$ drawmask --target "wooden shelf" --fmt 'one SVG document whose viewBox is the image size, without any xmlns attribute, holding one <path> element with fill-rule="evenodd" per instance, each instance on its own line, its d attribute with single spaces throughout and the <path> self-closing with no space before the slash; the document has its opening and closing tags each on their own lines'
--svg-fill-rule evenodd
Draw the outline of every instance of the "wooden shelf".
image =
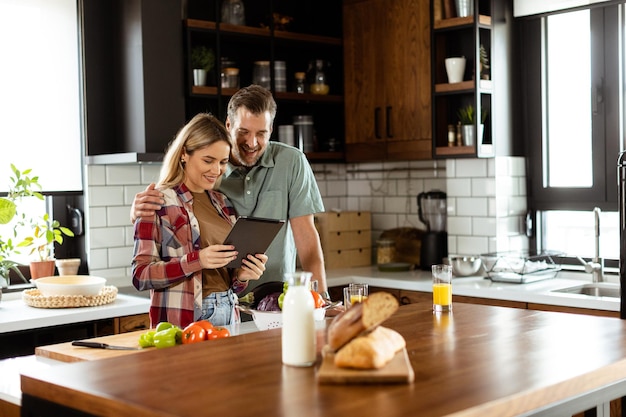
<svg viewBox="0 0 626 417">
<path fill-rule="evenodd" d="M 458 17 L 446 19 L 436 20 L 434 24 L 434 30 L 442 29 L 457 28 L 459 27 L 472 25 L 474 22 L 474 16 L 469 16 L 467 17 Z M 491 16 L 479 15 L 478 18 L 478 22 L 480 25 L 491 26 Z"/>
<path fill-rule="evenodd" d="M 456 156 L 463 155 L 472 156 L 476 154 L 476 150 L 474 146 L 447 146 L 445 147 L 436 147 L 436 156 L 450 156 L 454 155 Z"/>
<path fill-rule="evenodd" d="M 474 89 L 475 85 L 474 80 L 471 80 L 458 83 L 440 83 L 435 85 L 435 93 L 447 93 L 469 91 Z M 492 80 L 483 80 L 481 79 L 479 83 L 479 88 L 485 92 L 491 92 L 492 88 Z"/>
<path fill-rule="evenodd" d="M 274 31 L 274 38 L 277 39 L 315 43 L 338 46 L 342 46 L 343 42 L 342 38 L 324 36 L 284 31 Z M 248 26 L 225 24 L 223 23 L 219 25 L 221 33 L 247 35 L 265 37 L 270 37 L 271 33 L 269 28 L 259 28 Z M 187 28 L 202 29 L 210 31 L 218 30 L 216 22 L 193 19 L 185 19 L 185 25 Z"/>
<path fill-rule="evenodd" d="M 300 94 L 293 92 L 275 92 L 274 97 L 278 100 L 305 102 L 314 102 L 343 103 L 343 96 L 339 95 L 324 95 L 304 94 Z M 218 94 L 218 88 L 215 86 L 192 86 L 192 91 L 190 92 L 194 95 L 217 96 L 228 97 L 232 96 L 237 90 L 232 88 L 224 88 L 221 90 L 221 94 Z"/>
</svg>

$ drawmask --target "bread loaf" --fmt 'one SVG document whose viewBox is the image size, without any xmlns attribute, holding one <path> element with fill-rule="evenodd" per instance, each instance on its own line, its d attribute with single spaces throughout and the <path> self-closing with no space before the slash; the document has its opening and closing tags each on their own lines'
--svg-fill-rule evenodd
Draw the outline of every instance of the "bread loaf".
<svg viewBox="0 0 626 417">
<path fill-rule="evenodd" d="M 376 292 L 369 295 L 367 299 L 360 303 L 356 303 L 349 309 L 335 317 L 328 327 L 327 339 L 328 345 L 332 351 L 336 351 L 363 332 L 372 330 L 386 320 L 397 311 L 399 304 L 396 298 L 387 292 Z"/>
<path fill-rule="evenodd" d="M 404 339 L 398 332 L 384 327 L 380 326 L 365 335 L 354 338 L 344 346 L 335 354 L 334 361 L 335 366 L 345 368 L 370 369 L 379 369 L 385 366 L 388 362 L 392 360 L 395 354 L 407 345 Z"/>
</svg>

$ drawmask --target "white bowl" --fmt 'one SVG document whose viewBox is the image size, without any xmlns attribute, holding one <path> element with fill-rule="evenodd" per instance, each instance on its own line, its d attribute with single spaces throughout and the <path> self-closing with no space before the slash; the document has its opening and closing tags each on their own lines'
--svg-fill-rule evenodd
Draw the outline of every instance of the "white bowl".
<svg viewBox="0 0 626 417">
<path fill-rule="evenodd" d="M 83 275 L 67 275 L 65 276 L 55 276 L 45 277 L 33 280 L 36 286 L 44 296 L 55 296 L 72 295 L 93 296 L 98 295 L 106 282 L 105 278 Z"/>
</svg>

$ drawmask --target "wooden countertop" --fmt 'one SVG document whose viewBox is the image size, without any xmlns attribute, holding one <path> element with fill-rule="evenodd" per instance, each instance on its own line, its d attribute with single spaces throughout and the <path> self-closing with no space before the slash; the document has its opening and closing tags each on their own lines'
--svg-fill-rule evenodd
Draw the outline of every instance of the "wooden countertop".
<svg viewBox="0 0 626 417">
<path fill-rule="evenodd" d="M 408 354 L 415 373 L 415 383 L 390 385 L 319 385 L 315 377 L 321 358 L 315 367 L 295 368 L 281 365 L 280 329 L 242 335 L 238 337 L 90 362 L 79 362 L 42 370 L 28 371 L 22 375 L 23 411 L 32 411 L 41 405 L 39 398 L 96 415 L 124 417 L 164 416 L 232 415 L 233 410 L 245 410 L 245 415 L 302 416 L 336 415 L 381 416 L 499 416 L 527 415 L 537 412 L 547 415 L 570 415 L 626 393 L 626 321 L 610 318 L 455 303 L 453 315 L 434 316 L 427 305 L 421 303 L 404 306 L 384 324 L 399 331 L 406 338 Z M 318 349 L 324 342 L 324 330 L 318 330 Z"/>
</svg>

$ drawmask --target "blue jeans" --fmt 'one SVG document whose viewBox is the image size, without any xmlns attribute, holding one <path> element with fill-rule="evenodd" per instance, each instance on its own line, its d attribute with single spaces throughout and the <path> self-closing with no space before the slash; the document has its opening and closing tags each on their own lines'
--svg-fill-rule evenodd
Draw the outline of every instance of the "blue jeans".
<svg viewBox="0 0 626 417">
<path fill-rule="evenodd" d="M 212 293 L 203 299 L 202 304 L 201 320 L 208 320 L 215 326 L 222 326 L 237 323 L 239 315 L 235 308 L 237 301 L 237 297 L 230 288 L 228 291 Z"/>
</svg>

